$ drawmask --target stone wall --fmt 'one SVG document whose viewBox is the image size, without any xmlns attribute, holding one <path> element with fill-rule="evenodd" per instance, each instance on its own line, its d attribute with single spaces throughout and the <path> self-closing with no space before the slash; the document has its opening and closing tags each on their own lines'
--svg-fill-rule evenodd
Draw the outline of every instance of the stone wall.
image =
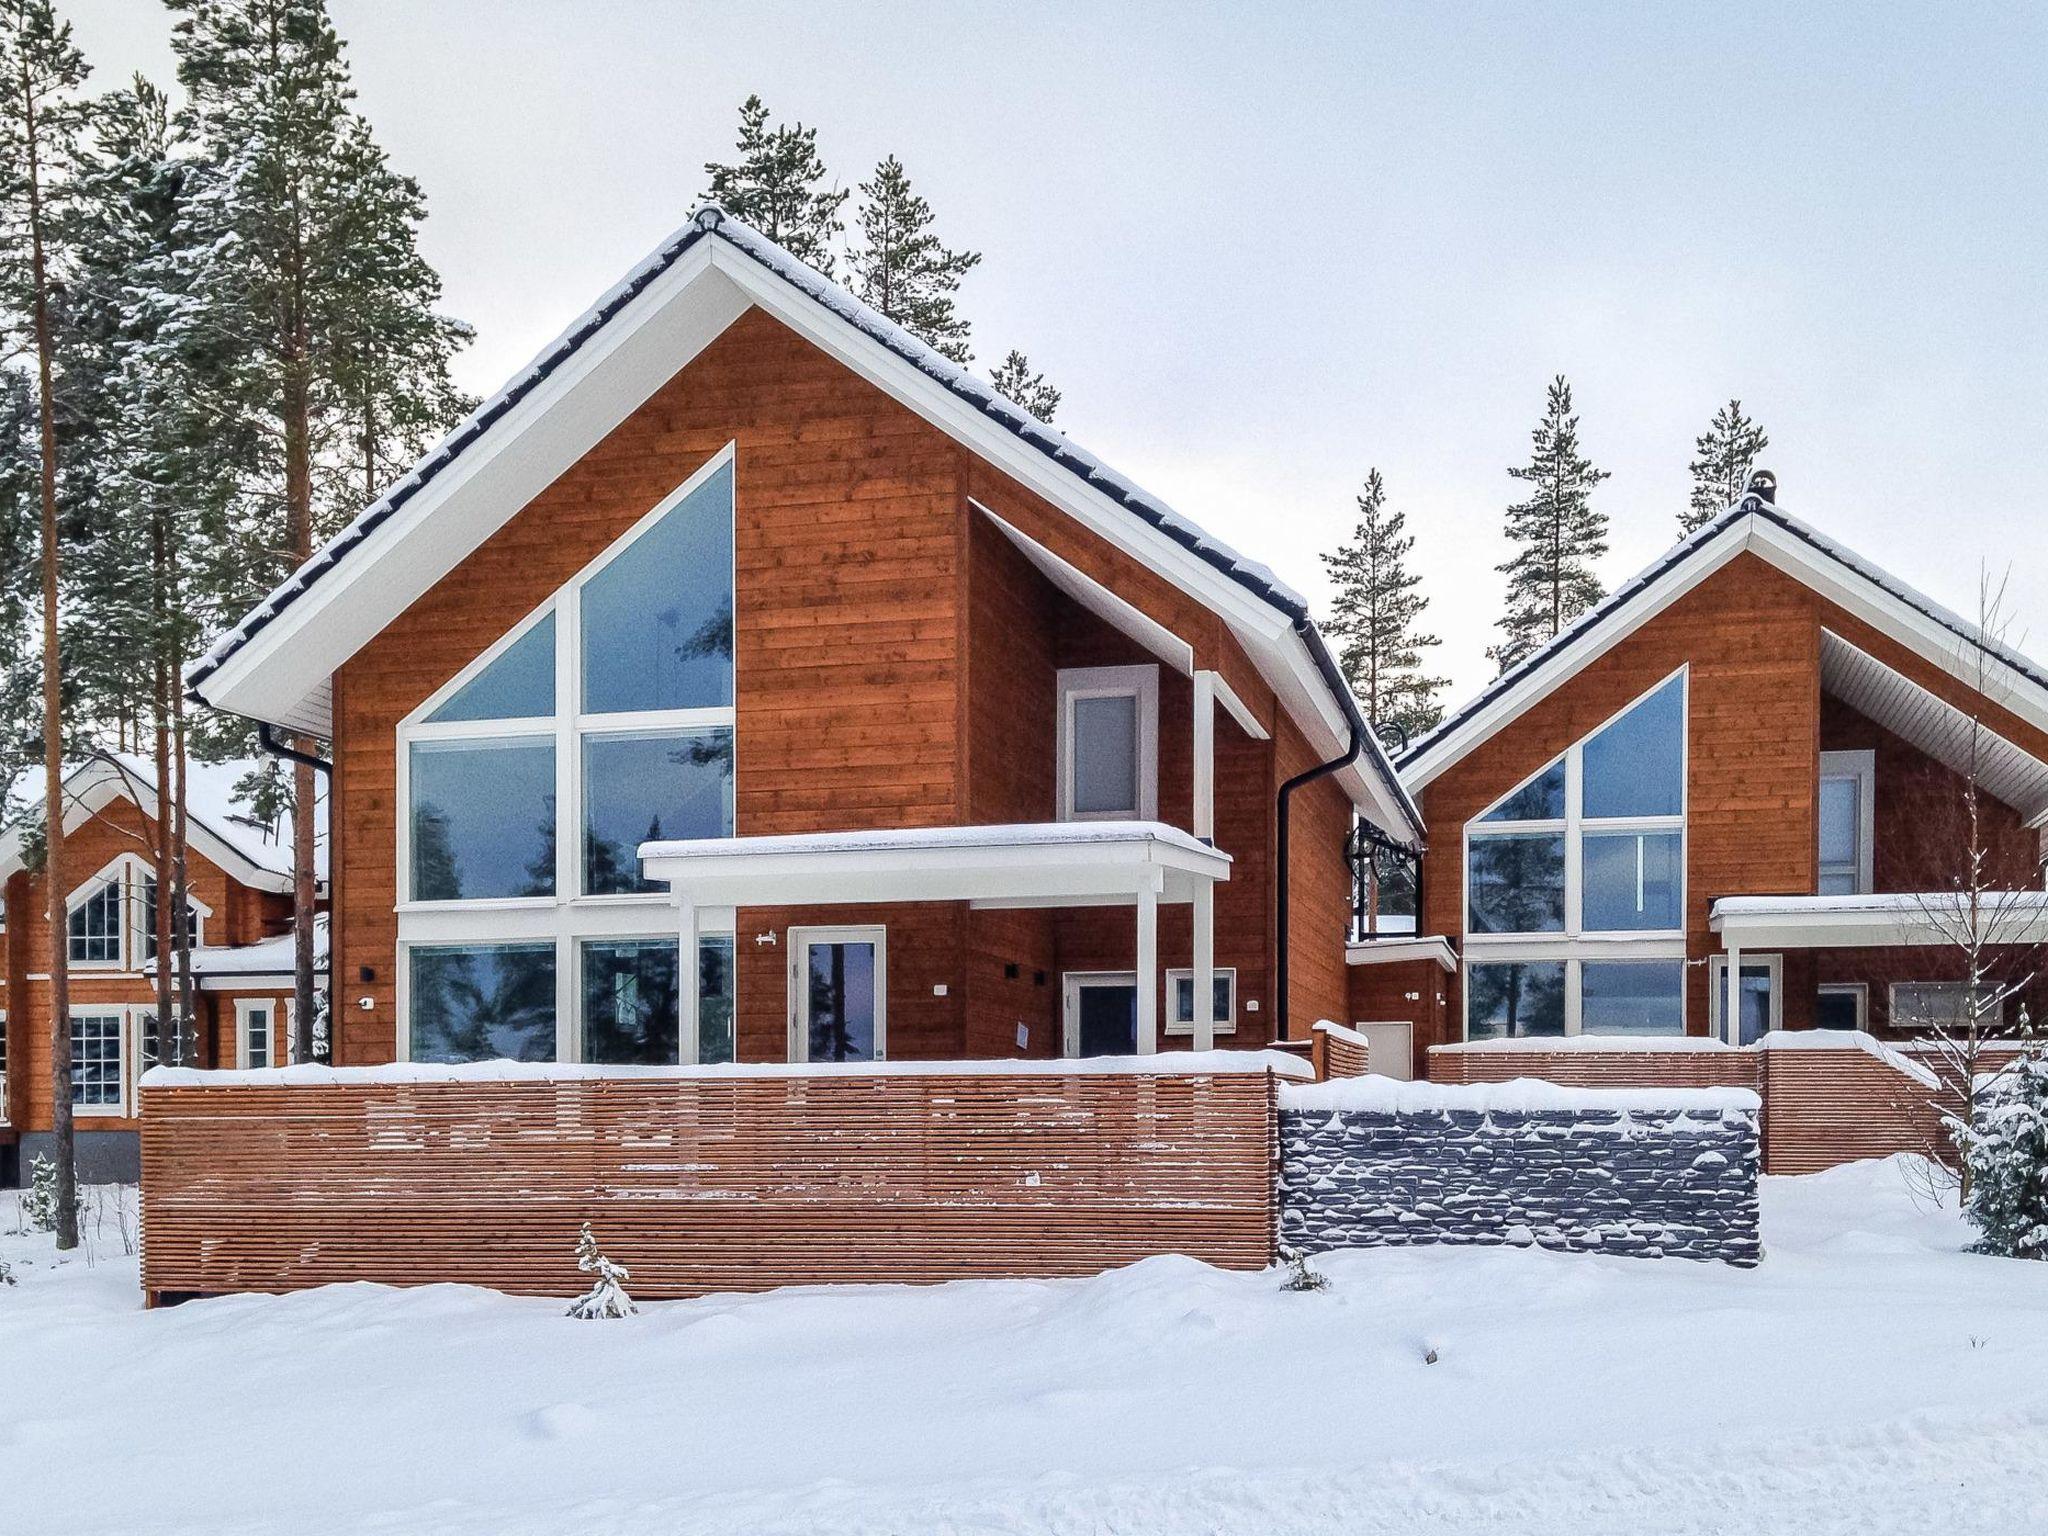
<svg viewBox="0 0 2048 1536">
<path fill-rule="evenodd" d="M 1566 1250 L 1755 1263 L 1760 1257 L 1757 1187 L 1759 1155 L 1757 1095 L 1742 1089 L 1646 1090 L 1569 1089 L 1533 1082 L 1467 1087 L 1394 1083 L 1375 1078 L 1281 1089 L 1281 1242 L 1311 1252 L 1350 1247 L 1510 1243 Z"/>
</svg>

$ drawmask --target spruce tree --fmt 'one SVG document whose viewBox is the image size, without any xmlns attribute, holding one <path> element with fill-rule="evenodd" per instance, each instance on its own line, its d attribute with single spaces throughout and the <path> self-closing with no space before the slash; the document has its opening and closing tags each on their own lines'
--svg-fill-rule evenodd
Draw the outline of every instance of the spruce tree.
<svg viewBox="0 0 2048 1536">
<path fill-rule="evenodd" d="M 973 358 L 968 343 L 970 324 L 955 308 L 954 297 L 962 277 L 982 260 L 979 253 L 951 250 L 941 245 L 931 230 L 933 216 L 927 201 L 913 191 L 901 163 L 891 154 L 878 165 L 872 178 L 859 186 L 863 198 L 856 221 L 861 243 L 852 254 L 848 285 L 859 298 L 954 362 L 964 365 Z"/>
<path fill-rule="evenodd" d="M 1731 399 L 1712 418 L 1708 431 L 1696 439 L 1696 457 L 1689 466 L 1692 483 L 1688 506 L 1679 518 L 1681 536 L 1689 535 L 1718 516 L 1745 493 L 1755 461 L 1769 445 L 1769 439 L 1753 419 L 1743 413 L 1740 399 Z"/>
<path fill-rule="evenodd" d="M 84 114 L 78 96 L 89 67 L 47 0 L 5 0 L 0 5 L 0 318 L 11 346 L 33 354 L 40 557 L 42 717 L 45 823 L 43 858 L 46 888 L 53 1128 L 56 1151 L 57 1248 L 72 1249 L 79 1241 L 71 1081 L 66 896 L 62 799 L 64 720 L 60 646 L 60 549 L 57 302 L 67 264 L 63 233 Z"/>
<path fill-rule="evenodd" d="M 1428 674 L 1422 652 L 1440 644 L 1438 637 L 1419 631 L 1418 622 L 1429 601 L 1419 590 L 1421 577 L 1407 565 L 1415 539 L 1405 531 L 1405 513 L 1387 507 L 1381 473 L 1374 467 L 1356 501 L 1358 519 L 1351 540 L 1322 557 L 1336 588 L 1328 630 L 1341 639 L 1340 664 L 1377 732 L 1395 734 L 1403 743 L 1440 722 L 1444 711 L 1437 697 L 1449 680 Z"/>
<path fill-rule="evenodd" d="M 2048 1260 L 2048 1044 L 2037 1038 L 2029 1040 L 2016 1059 L 2000 1070 L 1988 1088 L 1971 1124 L 1953 1126 L 1966 1167 L 1964 1214 L 1979 1230 L 1978 1251 L 2005 1257 Z"/>
<path fill-rule="evenodd" d="M 459 405 L 445 384 L 448 357 L 467 332 L 435 314 L 440 287 L 418 252 L 419 192 L 390 169 L 355 110 L 344 50 L 322 0 L 169 0 L 180 17 L 172 38 L 187 102 L 185 128 L 198 145 L 185 201 L 185 240 L 191 253 L 178 330 L 191 355 L 205 359 L 201 397 L 219 459 L 235 464 L 241 486 L 227 512 L 220 558 L 211 573 L 212 597 L 224 610 L 242 610 L 311 554 L 315 543 L 361 509 L 371 485 Z M 313 978 L 314 784 L 310 768 L 294 767 L 292 806 L 295 867 L 295 1050 L 310 1060 L 317 1007 Z"/>
<path fill-rule="evenodd" d="M 705 195 L 826 276 L 833 276 L 835 243 L 844 228 L 839 215 L 849 193 L 826 185 L 826 169 L 816 147 L 817 131 L 801 124 L 769 126 L 769 112 L 758 94 L 751 94 L 741 107 L 736 159 L 733 163 L 705 162 L 709 185 Z"/>
<path fill-rule="evenodd" d="M 1498 569 L 1508 577 L 1507 610 L 1497 624 L 1505 638 L 1487 652 L 1503 673 L 1554 637 L 1600 600 L 1603 591 L 1592 566 L 1607 550 L 1607 517 L 1591 505 L 1592 491 L 1608 476 L 1581 453 L 1570 385 L 1561 374 L 1550 383 L 1543 417 L 1532 433 L 1532 454 L 1528 464 L 1511 468 L 1508 474 L 1531 487 L 1529 497 L 1509 507 L 1504 530 L 1517 552 Z"/>
<path fill-rule="evenodd" d="M 1049 383 L 1043 374 L 1033 370 L 1027 356 L 1013 348 L 990 374 L 991 384 L 998 392 L 1041 422 L 1051 425 L 1062 398 L 1061 391 Z"/>
</svg>

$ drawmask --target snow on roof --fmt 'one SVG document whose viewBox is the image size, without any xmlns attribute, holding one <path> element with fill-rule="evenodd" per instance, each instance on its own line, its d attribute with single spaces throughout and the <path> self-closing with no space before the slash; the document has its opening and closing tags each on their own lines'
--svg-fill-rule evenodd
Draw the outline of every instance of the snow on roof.
<svg viewBox="0 0 2048 1536">
<path fill-rule="evenodd" d="M 192 973 L 202 978 L 237 976 L 289 976 L 295 965 L 295 939 L 291 932 L 240 946 L 201 946 L 191 951 Z M 326 967 L 329 936 L 328 917 L 325 913 L 316 915 L 314 931 L 314 953 L 316 969 Z"/>
<path fill-rule="evenodd" d="M 1664 1052 L 1675 1053 L 1741 1052 L 1745 1049 L 1722 1040 L 1704 1036 L 1595 1035 L 1523 1037 L 1457 1042 L 1430 1046 L 1430 1053 L 1514 1054 L 1519 1053 L 1580 1054 Z"/>
<path fill-rule="evenodd" d="M 1462 1085 L 1404 1081 L 1375 1075 L 1302 1085 L 1282 1084 L 1279 1101 L 1283 1111 L 1351 1111 L 1386 1114 L 1505 1113 L 1557 1112 L 1618 1114 L 1633 1111 L 1698 1112 L 1717 1116 L 1725 1112 L 1757 1111 L 1762 1103 L 1756 1092 L 1741 1088 L 1594 1088 L 1560 1085 L 1527 1077 L 1500 1083 Z"/>
<path fill-rule="evenodd" d="M 1180 828 L 1154 821 L 1105 820 L 1076 822 L 1001 824 L 865 830 L 655 841 L 640 844 L 641 858 L 750 857 L 802 854 L 1056 846 L 1118 845 L 1136 842 L 1158 842 L 1209 858 L 1229 859 L 1229 855 Z"/>
<path fill-rule="evenodd" d="M 1755 916 L 1773 917 L 1818 914 L 1847 914 L 1910 915 L 1923 912 L 1948 913 L 1967 900 L 1967 892 L 1949 891 L 1924 893 L 1910 892 L 1855 894 L 1733 896 L 1716 898 L 1710 906 L 1710 920 L 1726 917 Z M 1980 898 L 2002 914 L 2030 908 L 2048 910 L 2048 890 L 1980 891 Z"/>
<path fill-rule="evenodd" d="M 572 324 L 535 359 L 266 597 L 186 671 L 186 684 L 194 691 L 257 633 L 311 588 L 593 338 L 636 297 L 706 237 L 720 239 L 870 337 L 1090 487 L 1166 535 L 1288 617 L 1347 720 L 1361 731 L 1372 770 L 1420 834 L 1422 819 L 1365 719 L 1332 653 L 1313 622 L 1306 599 L 1265 565 L 1244 556 L 1007 398 L 715 203 L 705 205 L 684 226 Z"/>
<path fill-rule="evenodd" d="M 1295 1082 L 1312 1078 L 1314 1070 L 1298 1057 L 1274 1050 L 1222 1050 L 1202 1052 L 1169 1051 L 1152 1055 L 1018 1060 L 957 1060 L 833 1063 L 745 1063 L 643 1066 L 521 1062 L 500 1060 L 463 1064 L 398 1063 L 360 1067 L 297 1065 L 279 1069 L 225 1070 L 156 1067 L 143 1075 L 142 1086 L 199 1087 L 246 1085 L 320 1087 L 346 1085 L 590 1080 L 642 1080 L 904 1076 L 1204 1076 L 1270 1072 Z"/>
<path fill-rule="evenodd" d="M 264 767 L 265 758 L 208 762 L 188 758 L 186 769 L 187 816 L 262 871 L 289 878 L 293 870 L 290 817 L 282 814 L 272 823 L 260 822 L 235 794 L 237 784 L 250 773 Z M 157 787 L 154 759 L 137 754 L 103 749 L 64 770 L 68 798 L 77 791 L 78 781 L 103 771 L 146 811 L 153 811 Z M 42 817 L 44 776 L 39 768 L 21 774 L 12 785 L 5 804 L 18 809 L 6 825 L 15 828 Z M 325 879 L 327 871 L 326 798 L 323 785 L 316 809 L 316 878 Z"/>
<path fill-rule="evenodd" d="M 1557 654 L 1607 626 L 1670 573 L 1684 566 L 1745 518 L 1769 523 L 1808 549 L 1901 602 L 1964 643 L 1997 660 L 2048 693 L 2048 674 L 2025 656 L 1825 534 L 1753 493 L 1748 493 L 1626 581 L 1557 636 L 1511 668 L 1399 753 L 1396 766 L 1404 772 L 1489 706 L 1511 694 Z"/>
</svg>

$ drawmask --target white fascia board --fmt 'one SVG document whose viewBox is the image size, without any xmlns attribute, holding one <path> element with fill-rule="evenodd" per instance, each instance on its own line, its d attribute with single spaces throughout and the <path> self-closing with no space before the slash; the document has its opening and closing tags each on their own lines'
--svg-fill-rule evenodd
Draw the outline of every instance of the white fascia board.
<svg viewBox="0 0 2048 1536">
<path fill-rule="evenodd" d="M 711 253 L 721 242 L 706 240 L 690 251 L 480 437 L 345 558 L 228 657 L 197 689 L 207 703 L 230 712 L 274 721 L 290 715 L 329 680 L 334 669 L 384 629 L 449 571 L 572 467 L 747 310 L 749 299 L 738 287 L 711 271 Z"/>
<path fill-rule="evenodd" d="M 1420 960 L 1434 960 L 1445 972 L 1455 972 L 1457 968 L 1455 955 L 1447 938 L 1440 936 L 1425 936 L 1418 938 L 1385 938 L 1350 943 L 1346 948 L 1346 964 L 1357 966 L 1397 963 Z"/>
<path fill-rule="evenodd" d="M 1710 913 L 1710 929 L 1741 950 L 1949 946 L 1968 923 L 1954 893 L 1936 893 L 1923 898 L 1908 893 L 1866 898 L 1817 897 L 1732 898 L 1716 903 Z M 1996 945 L 2029 945 L 2048 941 L 2048 894 L 2028 891 L 1989 893 L 1980 925 Z"/>
<path fill-rule="evenodd" d="M 970 498 L 970 505 L 990 521 L 1053 586 L 1091 614 L 1139 644 L 1184 676 L 1193 676 L 1194 654 L 1192 646 L 1111 590 L 980 503 Z"/>
<path fill-rule="evenodd" d="M 1736 520 L 1716 538 L 1644 588 L 1589 633 L 1560 647 L 1514 686 L 1399 770 L 1402 783 L 1414 795 L 1598 658 L 1607 653 L 1739 555 L 1748 545 L 1748 530 L 1755 518 Z"/>
<path fill-rule="evenodd" d="M 1759 556 L 1972 689 L 1988 683 L 1995 701 L 2034 727 L 2048 734 L 2048 691 L 1993 652 L 1956 633 L 1866 575 L 1818 551 L 1767 520 L 1755 519 L 1749 545 Z"/>
</svg>

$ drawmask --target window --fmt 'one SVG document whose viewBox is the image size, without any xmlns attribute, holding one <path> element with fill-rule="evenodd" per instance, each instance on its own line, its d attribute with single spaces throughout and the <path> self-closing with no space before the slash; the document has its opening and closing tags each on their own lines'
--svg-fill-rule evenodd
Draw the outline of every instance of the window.
<svg viewBox="0 0 2048 1536">
<path fill-rule="evenodd" d="M 1192 969 L 1169 969 L 1166 974 L 1169 1003 L 1166 1031 L 1173 1034 L 1192 1034 L 1194 1010 L 1194 977 Z M 1215 967 L 1213 973 L 1213 999 L 1212 1016 L 1215 1034 L 1233 1033 L 1235 1026 L 1235 988 L 1236 970 L 1232 967 Z"/>
<path fill-rule="evenodd" d="M 618 907 L 667 907 L 665 889 L 642 878 L 637 849 L 651 839 L 731 837 L 735 828 L 734 548 L 735 453 L 727 447 L 414 712 L 399 726 L 399 867 L 404 873 L 398 932 L 406 953 L 400 1045 L 416 1060 L 551 1059 L 594 1051 L 590 1059 L 722 1059 L 731 1053 L 731 941 L 707 939 L 700 974 L 699 1038 L 690 1052 L 677 1040 L 676 945 Z"/>
<path fill-rule="evenodd" d="M 1847 984 L 1823 984 L 1818 988 L 1814 1023 L 1817 1028 L 1841 1030 L 1862 1030 L 1867 1028 L 1868 987 L 1861 983 Z"/>
<path fill-rule="evenodd" d="M 274 1065 L 274 1042 L 275 1004 L 267 1000 L 238 999 L 235 1004 L 237 1035 L 237 1065 L 243 1069 L 266 1069 Z"/>
<path fill-rule="evenodd" d="M 1684 1008 L 1686 672 L 1681 668 L 1488 807 L 1465 825 L 1467 1032 L 1472 1039 L 1511 1034 L 1682 1033 Z"/>
<path fill-rule="evenodd" d="M 1059 672 L 1056 740 L 1059 768 L 1059 819 L 1066 820 L 1098 819 L 1151 820 L 1157 816 L 1157 765 L 1158 669 L 1155 665 L 1063 669 Z"/>
<path fill-rule="evenodd" d="M 582 946 L 582 1061 L 604 1064 L 670 1064 L 681 1060 L 675 940 L 589 941 Z M 719 936 L 700 940 L 698 971 L 700 1030 L 698 1062 L 708 1064 L 733 1060 L 732 1017 L 732 939 Z"/>
<path fill-rule="evenodd" d="M 1969 988 L 1961 981 L 1931 982 L 1893 983 L 1890 988 L 1889 1020 L 1892 1027 L 1903 1029 L 1967 1029 L 1972 1011 Z M 1980 1029 L 1997 1029 L 2003 1026 L 2003 1010 L 1995 987 L 1976 988 L 1976 1009 Z"/>
<path fill-rule="evenodd" d="M 122 881 L 117 874 L 102 881 L 87 898 L 71 909 L 69 915 L 68 954 L 71 964 L 119 967 L 122 958 L 121 935 Z"/>
<path fill-rule="evenodd" d="M 500 1059 L 540 1062 L 556 1060 L 555 947 L 551 944 L 485 944 L 415 947 L 410 951 L 410 1061 L 458 1063 Z"/>
<path fill-rule="evenodd" d="M 1709 957 L 1709 1033 L 1734 1045 L 1753 1045 L 1763 1034 L 1783 1028 L 1782 957 L 1773 953 L 1744 955 L 1740 973 L 1737 1025 L 1732 1033 L 1727 1026 L 1727 968 L 1725 955 Z"/>
<path fill-rule="evenodd" d="M 881 1061 L 886 1057 L 886 934 L 881 927 L 791 929 L 790 933 L 791 983 L 794 992 L 796 1037 L 791 1060 L 818 1062 Z"/>
<path fill-rule="evenodd" d="M 73 1012 L 71 1023 L 71 1066 L 72 1104 L 84 1114 L 120 1114 L 124 1107 L 124 1076 L 123 1043 L 126 1022 L 120 1010 L 86 1010 Z"/>
<path fill-rule="evenodd" d="M 141 950 L 144 960 L 155 960 L 157 952 L 157 882 L 154 876 L 145 876 L 142 881 L 141 916 Z M 194 903 L 188 890 L 185 906 L 185 927 L 184 942 L 187 948 L 198 948 L 202 943 L 202 919 L 205 911 Z"/>
<path fill-rule="evenodd" d="M 1873 889 L 1874 751 L 1822 752 L 1818 812 L 1818 894 L 1869 894 Z"/>
</svg>

